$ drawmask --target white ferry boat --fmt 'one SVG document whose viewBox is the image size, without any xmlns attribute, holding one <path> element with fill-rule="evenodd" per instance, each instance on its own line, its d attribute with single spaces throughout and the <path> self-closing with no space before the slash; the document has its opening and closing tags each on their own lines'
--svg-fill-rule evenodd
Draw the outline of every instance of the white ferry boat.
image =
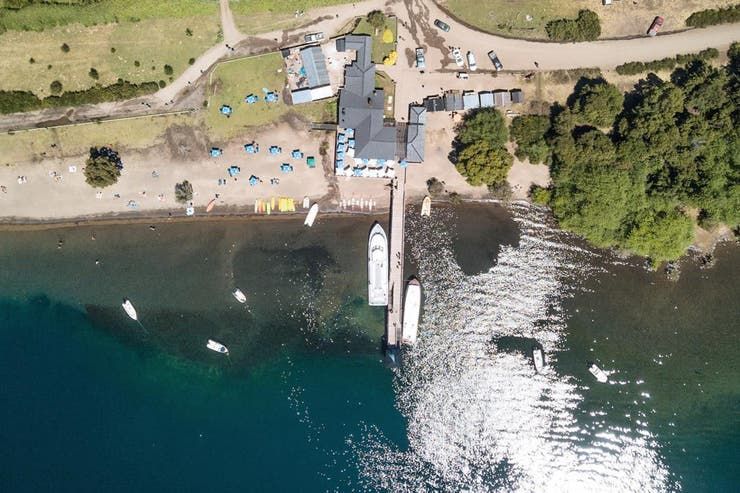
<svg viewBox="0 0 740 493">
<path fill-rule="evenodd" d="M 387 306 L 388 302 L 388 293 L 389 273 L 388 244 L 387 237 L 381 225 L 376 222 L 370 233 L 368 243 L 368 301 L 370 306 Z"/>
<path fill-rule="evenodd" d="M 319 211 L 319 207 L 318 203 L 314 203 L 310 208 L 308 213 L 304 222 L 304 225 L 310 227 L 312 226 L 316 218 Z"/>
<path fill-rule="evenodd" d="M 238 288 L 236 288 L 232 293 L 234 297 L 237 301 L 241 303 L 245 303 L 247 299 L 244 293 Z"/>
<path fill-rule="evenodd" d="M 595 377 L 597 381 L 601 383 L 605 383 L 608 381 L 608 377 L 606 373 L 594 363 L 589 363 L 588 369 L 591 374 Z"/>
<path fill-rule="evenodd" d="M 207 348 L 219 353 L 225 354 L 229 354 L 229 352 L 227 348 L 222 344 L 218 342 L 211 339 L 209 339 L 206 346 Z"/>
<path fill-rule="evenodd" d="M 545 365 L 545 360 L 544 353 L 542 348 L 539 344 L 533 345 L 532 352 L 533 360 L 536 372 L 541 374 L 544 369 Z"/>
<path fill-rule="evenodd" d="M 421 303 L 421 288 L 419 280 L 412 277 L 409 281 L 406 289 L 404 305 L 402 331 L 402 341 L 404 344 L 413 345 L 416 343 Z"/>
<path fill-rule="evenodd" d="M 136 311 L 130 300 L 124 297 L 123 301 L 122 306 L 125 311 L 130 318 L 136 321 L 138 321 L 138 316 Z"/>
<path fill-rule="evenodd" d="M 422 202 L 421 213 L 421 217 L 426 217 L 430 216 L 431 212 L 431 200 L 430 196 L 425 196 L 425 197 Z"/>
</svg>

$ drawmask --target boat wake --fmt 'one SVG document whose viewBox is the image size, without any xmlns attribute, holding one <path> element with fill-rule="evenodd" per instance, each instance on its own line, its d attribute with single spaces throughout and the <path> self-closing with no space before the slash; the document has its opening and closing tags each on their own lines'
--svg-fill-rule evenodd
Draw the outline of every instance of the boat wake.
<svg viewBox="0 0 740 493">
<path fill-rule="evenodd" d="M 549 225 L 546 214 L 529 206 L 513 205 L 511 211 L 521 233 L 518 246 L 503 246 L 495 266 L 485 273 L 467 277 L 458 266 L 452 250 L 455 213 L 451 210 L 435 210 L 434 218 L 411 217 L 407 223 L 411 253 L 425 287 L 424 311 L 416 347 L 404 354 L 403 367 L 396 373 L 395 386 L 398 408 L 407 420 L 408 448 L 402 451 L 375 428 L 353 446 L 358 456 L 361 479 L 366 488 L 409 492 L 432 489 L 486 491 L 663 491 L 670 488 L 668 472 L 658 453 L 656 441 L 645 428 L 634 430 L 608 425 L 605 410 L 588 413 L 582 409 L 583 393 L 587 391 L 574 377 L 557 372 L 557 350 L 565 349 L 565 321 L 560 301 L 578 289 L 578 281 L 594 271 L 598 254 L 571 244 L 565 234 Z M 529 354 L 501 350 L 494 342 L 503 337 L 532 338 L 543 345 L 549 365 L 543 375 L 535 373 Z"/>
</svg>

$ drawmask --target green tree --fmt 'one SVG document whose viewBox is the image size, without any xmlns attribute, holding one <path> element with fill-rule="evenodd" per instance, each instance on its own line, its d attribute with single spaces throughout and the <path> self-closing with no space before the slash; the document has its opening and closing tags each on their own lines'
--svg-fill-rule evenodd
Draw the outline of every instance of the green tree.
<svg viewBox="0 0 740 493">
<path fill-rule="evenodd" d="M 193 199 L 193 186 L 188 180 L 184 180 L 184 181 L 175 185 L 175 197 L 177 202 L 181 203 L 185 203 Z"/>
<path fill-rule="evenodd" d="M 103 188 L 112 185 L 116 183 L 121 173 L 119 163 L 106 156 L 99 155 L 89 157 L 84 168 L 84 175 L 88 184 L 96 188 Z"/>
<path fill-rule="evenodd" d="M 598 16 L 595 12 L 588 10 L 580 10 L 576 19 L 559 19 L 548 22 L 546 26 L 548 37 L 552 40 L 562 42 L 568 42 L 591 41 L 597 39 L 601 33 L 600 22 Z"/>
<path fill-rule="evenodd" d="M 612 127 L 616 117 L 621 111 L 624 100 L 624 96 L 620 90 L 615 86 L 606 82 L 607 81 L 597 79 L 588 81 L 580 86 L 574 95 L 573 104 L 571 108 L 574 113 L 578 115 L 580 120 L 585 123 L 598 127 Z"/>
<path fill-rule="evenodd" d="M 528 159 L 533 164 L 546 162 L 549 158 L 550 150 L 546 140 L 546 136 L 550 129 L 550 121 L 549 117 L 540 115 L 526 115 L 515 117 L 512 121 L 510 130 L 511 140 L 516 142 L 517 148 L 514 155 L 521 160 Z"/>
<path fill-rule="evenodd" d="M 170 65 L 166 64 L 165 66 L 164 64 L 164 73 L 167 75 L 172 75 L 174 71 L 172 67 Z"/>
<path fill-rule="evenodd" d="M 661 262 L 678 258 L 684 253 L 694 239 L 692 220 L 679 211 L 674 209 L 666 211 L 646 209 L 636 219 L 636 225 L 630 232 L 627 238 L 626 247 L 636 253 L 650 258 L 655 265 Z"/>
<path fill-rule="evenodd" d="M 457 170 L 462 174 L 471 185 L 476 186 L 480 185 L 495 186 L 505 181 L 513 160 L 512 156 L 503 148 L 499 147 L 493 147 L 489 141 L 485 140 L 479 140 L 465 146 L 459 153 L 456 165 Z"/>
<path fill-rule="evenodd" d="M 88 74 L 92 79 L 97 80 L 99 79 L 99 75 L 97 70 L 95 68 L 91 68 Z"/>
<path fill-rule="evenodd" d="M 52 94 L 57 95 L 61 93 L 63 89 L 63 86 L 61 82 L 57 80 L 54 80 L 50 85 L 50 90 Z"/>
<path fill-rule="evenodd" d="M 379 10 L 374 10 L 367 14 L 367 19 L 368 23 L 376 29 L 379 29 L 384 26 L 385 22 L 385 15 Z"/>
<path fill-rule="evenodd" d="M 431 197 L 437 197 L 444 192 L 444 183 L 440 181 L 435 177 L 431 177 L 433 178 L 428 179 L 426 183 L 427 183 L 427 189 Z"/>
<path fill-rule="evenodd" d="M 503 146 L 508 138 L 508 130 L 503 116 L 498 110 L 491 108 L 486 108 L 467 114 L 464 119 L 457 128 L 457 142 L 463 146 L 477 142 L 484 141 L 488 143 L 492 148 Z"/>
<path fill-rule="evenodd" d="M 68 53 L 70 50 L 70 48 L 68 44 L 67 43 L 63 43 L 60 48 L 64 53 Z"/>
</svg>

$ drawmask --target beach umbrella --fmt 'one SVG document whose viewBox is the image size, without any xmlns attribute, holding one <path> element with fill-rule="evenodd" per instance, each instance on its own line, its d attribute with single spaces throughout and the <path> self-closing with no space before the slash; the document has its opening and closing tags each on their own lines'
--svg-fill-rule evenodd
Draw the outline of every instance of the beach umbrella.
<svg viewBox="0 0 740 493">
<path fill-rule="evenodd" d="M 303 157 L 303 153 L 298 149 L 294 149 L 291 154 L 292 158 L 296 159 L 300 159 Z"/>
<path fill-rule="evenodd" d="M 222 155 L 222 151 L 221 149 L 216 147 L 212 147 L 210 151 L 210 156 L 216 158 L 214 157 L 218 157 Z"/>
<path fill-rule="evenodd" d="M 230 106 L 226 105 L 222 105 L 220 109 L 220 113 L 226 116 L 230 116 L 232 112 L 232 108 Z"/>
<path fill-rule="evenodd" d="M 251 94 L 250 94 L 245 97 L 245 102 L 248 104 L 252 104 L 256 103 L 259 99 L 257 95 Z"/>
</svg>

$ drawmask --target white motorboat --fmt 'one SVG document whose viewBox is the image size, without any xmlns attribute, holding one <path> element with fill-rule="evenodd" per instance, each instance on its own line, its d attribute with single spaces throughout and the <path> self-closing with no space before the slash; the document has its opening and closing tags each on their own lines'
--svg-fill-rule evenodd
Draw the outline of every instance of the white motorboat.
<svg viewBox="0 0 740 493">
<path fill-rule="evenodd" d="M 409 281 L 406 289 L 404 305 L 402 331 L 402 341 L 404 344 L 413 345 L 416 343 L 421 304 L 421 288 L 420 283 L 417 278 L 412 277 Z"/>
<path fill-rule="evenodd" d="M 387 237 L 381 225 L 376 222 L 370 232 L 368 243 L 368 301 L 370 306 L 388 306 L 389 265 Z"/>
<path fill-rule="evenodd" d="M 594 363 L 589 363 L 588 369 L 591 374 L 595 377 L 598 382 L 602 383 L 606 383 L 608 380 L 608 375 L 600 368 Z"/>
<path fill-rule="evenodd" d="M 128 316 L 132 319 L 136 321 L 138 321 L 138 316 L 136 311 L 133 305 L 129 299 L 125 298 L 123 300 L 122 306 Z"/>
<path fill-rule="evenodd" d="M 537 373 L 542 373 L 545 366 L 545 359 L 543 350 L 541 346 L 538 344 L 532 347 L 532 355 L 535 368 Z"/>
<path fill-rule="evenodd" d="M 304 225 L 310 227 L 312 226 L 316 218 L 319 211 L 319 208 L 318 203 L 314 203 L 310 208 L 308 213 L 304 222 Z"/>
<path fill-rule="evenodd" d="M 431 212 L 431 200 L 430 196 L 425 196 L 425 197 L 422 202 L 421 213 L 421 217 L 426 217 L 430 216 Z"/>
<path fill-rule="evenodd" d="M 247 299 L 244 293 L 238 288 L 236 288 L 232 293 L 234 297 L 237 301 L 241 303 L 246 303 Z"/>
<path fill-rule="evenodd" d="M 209 339 L 206 346 L 207 348 L 219 353 L 225 354 L 229 354 L 229 350 L 222 344 L 218 342 L 211 339 Z"/>
</svg>

